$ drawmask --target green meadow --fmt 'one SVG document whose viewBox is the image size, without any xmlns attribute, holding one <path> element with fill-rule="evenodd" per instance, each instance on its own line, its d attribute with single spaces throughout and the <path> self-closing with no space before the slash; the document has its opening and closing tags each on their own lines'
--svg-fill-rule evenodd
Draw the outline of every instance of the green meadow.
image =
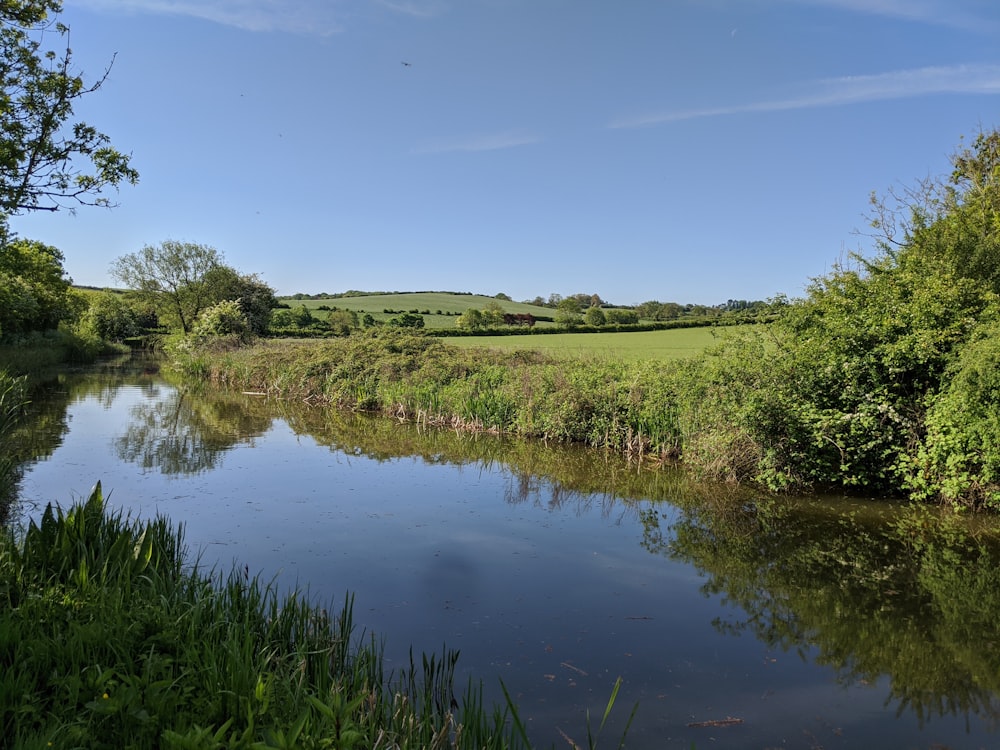
<svg viewBox="0 0 1000 750">
<path fill-rule="evenodd" d="M 369 313 L 378 321 L 384 322 L 401 313 L 408 312 L 423 315 L 426 329 L 454 328 L 456 317 L 470 308 L 481 309 L 491 302 L 499 304 L 506 313 L 529 313 L 535 316 L 554 316 L 555 310 L 481 295 L 446 292 L 415 292 L 406 293 L 367 294 L 356 296 L 319 299 L 296 299 L 289 297 L 279 297 L 279 301 L 293 308 L 305 306 L 316 315 L 322 315 L 326 308 L 337 308 L 357 311 L 361 315 Z M 552 326 L 549 322 L 539 321 L 538 326 Z"/>
<path fill-rule="evenodd" d="M 279 300 L 292 306 L 304 305 L 311 309 L 316 309 L 323 305 L 355 310 L 359 312 L 381 313 L 385 308 L 404 311 L 429 309 L 433 313 L 438 310 L 447 313 L 460 314 L 471 307 L 480 309 L 490 302 L 498 303 L 505 311 L 515 313 L 550 314 L 554 311 L 533 305 L 499 299 L 489 296 L 448 292 L 413 292 L 403 293 L 370 294 L 322 299 L 305 299 L 299 300 L 289 297 L 279 297 Z"/>
<path fill-rule="evenodd" d="M 484 336 L 447 338 L 447 344 L 467 348 L 484 348 L 515 351 L 528 350 L 539 351 L 552 356 L 609 359 L 632 361 L 649 359 L 663 361 L 690 357 L 703 352 L 709 347 L 719 342 L 733 327 L 706 327 L 630 332 L 565 333 L 528 336 Z"/>
</svg>

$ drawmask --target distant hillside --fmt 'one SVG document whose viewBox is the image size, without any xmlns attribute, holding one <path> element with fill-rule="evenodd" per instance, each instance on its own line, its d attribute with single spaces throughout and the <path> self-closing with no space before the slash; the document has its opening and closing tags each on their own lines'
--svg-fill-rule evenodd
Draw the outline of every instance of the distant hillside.
<svg viewBox="0 0 1000 750">
<path fill-rule="evenodd" d="M 551 318 L 554 311 L 547 308 L 480 295 L 448 292 L 395 292 L 365 294 L 357 293 L 341 296 L 330 295 L 319 299 L 306 298 L 302 295 L 287 297 L 278 297 L 279 301 L 294 308 L 303 305 L 313 311 L 334 308 L 354 310 L 361 314 L 370 313 L 377 321 L 385 321 L 399 314 L 412 312 L 423 316 L 426 328 L 454 328 L 457 316 L 472 308 L 481 309 L 490 302 L 499 304 L 505 312 L 518 313 L 529 313 L 538 318 Z M 540 321 L 539 325 L 547 325 Z"/>
<path fill-rule="evenodd" d="M 398 312 L 422 311 L 429 310 L 431 314 L 460 314 L 471 308 L 481 309 L 490 302 L 498 303 L 505 311 L 513 313 L 552 314 L 551 310 L 537 306 L 480 295 L 466 293 L 421 291 L 417 292 L 365 293 L 349 292 L 342 295 L 330 295 L 320 298 L 302 295 L 279 297 L 280 301 L 295 307 L 301 304 L 313 309 L 323 306 L 348 309 L 375 314 L 388 309 Z"/>
</svg>

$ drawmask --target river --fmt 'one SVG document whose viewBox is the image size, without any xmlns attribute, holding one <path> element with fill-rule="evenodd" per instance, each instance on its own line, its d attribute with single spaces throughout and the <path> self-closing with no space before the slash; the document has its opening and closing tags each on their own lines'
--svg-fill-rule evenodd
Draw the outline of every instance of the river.
<svg viewBox="0 0 1000 750">
<path fill-rule="evenodd" d="M 384 640 L 389 665 L 408 663 L 408 651 L 440 653 L 444 645 L 460 650 L 458 677 L 483 682 L 488 701 L 502 701 L 501 680 L 517 701 L 530 736 L 540 745 L 586 744 L 586 712 L 597 726 L 617 676 L 624 681 L 601 745 L 615 746 L 633 705 L 638 704 L 627 748 L 855 748 L 986 748 L 1000 743 L 1000 557 L 993 546 L 994 525 L 875 502 L 820 497 L 771 499 L 699 484 L 670 469 L 649 470 L 599 451 L 448 431 L 188 386 L 143 360 L 122 360 L 61 376 L 37 391 L 22 443 L 25 463 L 12 523 L 24 523 L 51 502 L 70 504 L 100 480 L 111 505 L 145 518 L 160 513 L 183 525 L 189 553 L 207 567 L 244 567 L 283 588 L 296 586 L 335 610 L 351 591 L 357 627 Z"/>
</svg>

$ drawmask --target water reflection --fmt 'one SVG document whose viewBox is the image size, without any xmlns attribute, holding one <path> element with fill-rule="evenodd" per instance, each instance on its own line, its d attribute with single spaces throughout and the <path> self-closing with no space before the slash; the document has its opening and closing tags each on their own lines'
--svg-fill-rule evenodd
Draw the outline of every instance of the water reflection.
<svg viewBox="0 0 1000 750">
<path fill-rule="evenodd" d="M 15 428 L 11 437 L 3 446 L 14 469 L 3 477 L 8 485 L 0 488 L 0 525 L 7 523 L 9 511 L 13 505 L 9 500 L 17 497 L 24 472 L 31 466 L 50 457 L 60 446 L 69 429 L 68 412 L 70 405 L 88 399 L 93 399 L 106 408 L 110 407 L 122 387 L 139 388 L 155 393 L 158 389 L 155 380 L 160 367 L 154 361 L 129 357 L 105 361 L 85 370 L 68 371 L 41 383 L 33 383 L 25 418 Z"/>
<path fill-rule="evenodd" d="M 196 397 L 183 386 L 162 396 L 156 394 L 147 401 L 131 406 L 127 430 L 114 442 L 117 455 L 124 461 L 138 464 L 145 470 L 157 470 L 167 475 L 186 475 L 197 474 L 216 468 L 220 454 L 240 443 L 252 444 L 254 438 L 264 434 L 272 424 L 272 417 L 252 414 L 242 404 L 231 399 L 202 394 Z"/>
<path fill-rule="evenodd" d="M 721 632 L 733 635 L 749 633 L 770 647 L 800 654 L 805 644 L 816 648 L 815 662 L 830 667 L 842 685 L 868 685 L 887 675 L 889 688 L 885 704 L 894 706 L 897 715 L 912 711 L 921 726 L 931 718 L 944 716 L 979 717 L 995 732 L 1000 714 L 1000 557 L 995 537 L 975 534 L 968 524 L 946 514 L 923 510 L 886 508 L 874 513 L 846 513 L 834 506 L 799 502 L 766 502 L 754 507 L 724 502 L 686 503 L 684 512 L 664 526 L 658 508 L 642 511 L 643 546 L 653 553 L 692 564 L 708 577 L 702 588 L 706 595 L 721 595 L 734 612 L 712 623 Z"/>
<path fill-rule="evenodd" d="M 63 461 L 62 476 L 115 477 L 105 486 L 126 486 L 122 462 L 143 474 L 138 490 L 201 530 L 202 538 L 270 571 L 285 566 L 310 584 L 361 589 L 371 621 L 397 641 L 438 649 L 442 638 L 464 651 L 462 661 L 491 684 L 499 671 L 540 727 L 566 705 L 599 712 L 615 675 L 625 676 L 622 704 L 644 703 L 628 746 L 810 746 L 788 730 L 821 713 L 832 727 L 821 740 L 824 747 L 874 745 L 989 744 L 1000 727 L 1000 552 L 995 541 L 996 524 L 873 503 L 815 498 L 773 500 L 724 487 L 700 485 L 678 471 L 642 467 L 611 454 L 537 442 L 437 430 L 362 415 L 189 387 L 158 374 L 148 363 L 130 362 L 61 377 L 36 394 L 17 457 L 25 470 L 47 460 Z M 711 738 L 686 724 L 732 714 L 748 716 L 746 726 Z M 79 431 L 95 436 L 84 449 L 62 444 Z M 187 489 L 160 490 L 152 480 L 160 476 Z M 808 694 L 824 704 L 803 709 Z M 854 716 L 857 727 L 837 733 Z"/>
</svg>

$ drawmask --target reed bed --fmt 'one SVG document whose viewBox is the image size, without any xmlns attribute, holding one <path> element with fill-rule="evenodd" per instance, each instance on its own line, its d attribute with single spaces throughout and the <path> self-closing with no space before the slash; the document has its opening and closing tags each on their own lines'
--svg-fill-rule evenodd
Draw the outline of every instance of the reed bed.
<svg viewBox="0 0 1000 750">
<path fill-rule="evenodd" d="M 382 645 L 372 636 L 354 633 L 350 595 L 332 615 L 297 591 L 282 595 L 243 567 L 223 576 L 186 559 L 181 528 L 172 528 L 164 518 L 140 522 L 106 508 L 99 484 L 87 500 L 65 510 L 49 508 L 20 535 L 8 530 L 0 540 L 0 743 L 11 748 L 286 748 L 515 748 L 529 745 L 514 704 L 485 708 L 480 685 L 455 686 L 456 651 L 410 659 L 409 668 L 388 676 L 383 667 Z"/>
<path fill-rule="evenodd" d="M 351 410 L 381 413 L 402 420 L 462 430 L 494 432 L 608 448 L 636 457 L 651 456 L 659 460 L 678 456 L 682 433 L 676 375 L 681 363 L 650 361 L 623 362 L 604 358 L 559 359 L 534 351 L 501 352 L 485 349 L 460 349 L 426 336 L 379 333 L 318 342 L 262 341 L 248 347 L 228 346 L 223 342 L 172 352 L 175 367 L 184 373 L 226 388 Z"/>
</svg>

